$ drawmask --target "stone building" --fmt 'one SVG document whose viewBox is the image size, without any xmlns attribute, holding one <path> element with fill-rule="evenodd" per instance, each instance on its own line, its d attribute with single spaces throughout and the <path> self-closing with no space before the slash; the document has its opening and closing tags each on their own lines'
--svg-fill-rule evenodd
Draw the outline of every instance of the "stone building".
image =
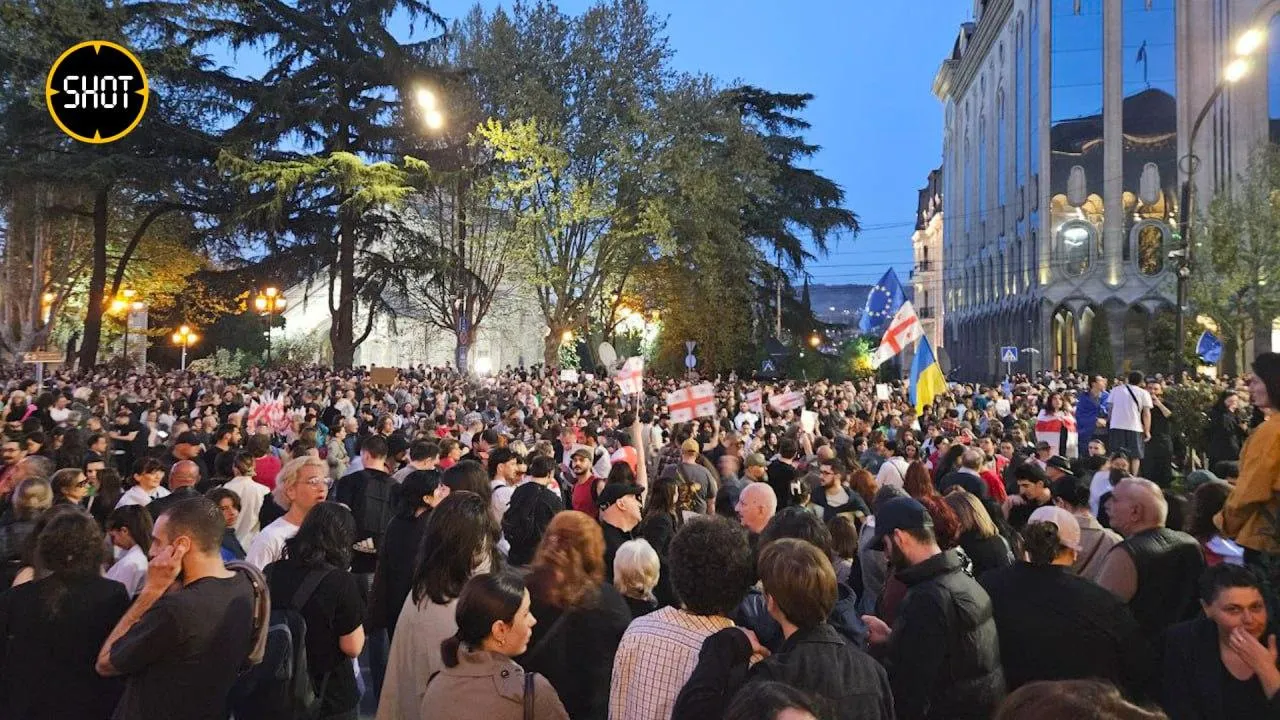
<svg viewBox="0 0 1280 720">
<path fill-rule="evenodd" d="M 1176 311 L 1177 250 L 1181 187 L 1190 170 L 1201 207 L 1242 172 L 1257 147 L 1280 125 L 1280 27 L 1274 26 L 1280 0 L 975 0 L 973 21 L 963 24 L 934 81 L 934 94 L 944 103 L 943 246 L 944 343 L 963 377 L 987 379 L 1003 370 L 996 353 L 1001 345 L 1037 348 L 1041 354 L 1025 353 L 1019 370 L 1087 367 L 1091 335 L 1100 321 L 1106 321 L 1117 369 L 1144 367 L 1148 333 Z M 1241 34 L 1260 23 L 1273 25 L 1268 44 L 1254 54 L 1250 71 L 1233 84 L 1224 75 Z M 1190 133 L 1200 110 L 1210 107 L 1193 147 Z"/>
<path fill-rule="evenodd" d="M 919 191 L 915 230 L 912 235 L 913 265 L 911 280 L 916 311 L 925 334 L 934 348 L 944 347 L 944 288 L 942 271 L 944 258 L 942 189 L 943 179 L 943 169 L 939 168 L 930 172 L 926 186 Z"/>
</svg>

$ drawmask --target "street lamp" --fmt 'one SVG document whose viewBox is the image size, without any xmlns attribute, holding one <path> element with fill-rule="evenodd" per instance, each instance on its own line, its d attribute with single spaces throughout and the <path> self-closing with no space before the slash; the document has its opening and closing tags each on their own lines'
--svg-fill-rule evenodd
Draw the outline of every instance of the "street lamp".
<svg viewBox="0 0 1280 720">
<path fill-rule="evenodd" d="M 199 337 L 188 325 L 182 325 L 172 336 L 173 344 L 181 346 L 181 370 L 185 372 L 187 360 L 187 349 L 196 342 L 198 341 Z"/>
<path fill-rule="evenodd" d="M 810 346 L 816 349 L 821 345 L 821 339 L 819 335 L 815 333 L 810 336 L 809 341 Z"/>
<path fill-rule="evenodd" d="M 145 303 L 140 300 L 137 291 L 131 288 L 122 290 L 120 295 L 113 299 L 109 307 L 112 314 L 123 315 L 123 323 L 124 327 L 122 339 L 122 353 L 127 362 L 129 357 L 128 350 L 131 328 L 131 320 L 134 313 L 143 311 L 146 307 Z"/>
<path fill-rule="evenodd" d="M 420 87 L 415 92 L 415 101 L 423 117 L 424 122 L 430 130 L 440 130 L 444 124 L 444 116 L 438 105 L 437 97 L 433 91 L 424 87 Z"/>
<path fill-rule="evenodd" d="M 1187 144 L 1188 152 L 1178 163 L 1185 174 L 1180 191 L 1179 216 L 1179 232 L 1184 245 L 1169 255 L 1182 261 L 1177 269 L 1176 358 L 1176 376 L 1180 379 L 1185 369 L 1184 346 L 1185 339 L 1186 307 L 1189 300 L 1189 286 L 1194 260 L 1195 241 L 1193 237 L 1194 228 L 1195 178 L 1200 159 L 1195 154 L 1195 145 L 1198 134 L 1209 113 L 1228 86 L 1242 80 L 1249 72 L 1253 63 L 1248 58 L 1264 46 L 1267 31 L 1258 24 L 1268 4 L 1264 4 L 1255 15 L 1248 29 L 1240 35 L 1234 46 L 1235 56 L 1223 69 L 1221 78 L 1197 115 Z"/>
<path fill-rule="evenodd" d="M 267 356 L 267 365 L 271 364 L 273 316 L 282 314 L 286 307 L 286 300 L 281 291 L 273 286 L 268 286 L 257 294 L 254 305 L 260 315 L 266 318 Z"/>
</svg>

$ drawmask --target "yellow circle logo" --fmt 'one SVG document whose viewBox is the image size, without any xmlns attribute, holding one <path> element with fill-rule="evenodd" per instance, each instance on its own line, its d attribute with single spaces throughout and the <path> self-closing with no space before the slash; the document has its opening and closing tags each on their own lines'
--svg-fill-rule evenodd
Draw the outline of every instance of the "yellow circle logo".
<svg viewBox="0 0 1280 720">
<path fill-rule="evenodd" d="M 111 41 L 94 40 L 77 44 L 64 52 L 53 65 L 47 77 L 45 92 L 47 106 L 56 125 L 77 141 L 96 144 L 109 143 L 124 137 L 138 125 L 146 111 L 149 97 L 149 87 L 146 74 L 139 60 L 127 49 Z"/>
</svg>

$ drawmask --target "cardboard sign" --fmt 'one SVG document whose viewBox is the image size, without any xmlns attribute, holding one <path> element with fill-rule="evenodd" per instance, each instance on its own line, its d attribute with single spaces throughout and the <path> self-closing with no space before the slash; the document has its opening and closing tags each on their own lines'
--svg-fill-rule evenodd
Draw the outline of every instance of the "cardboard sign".
<svg viewBox="0 0 1280 720">
<path fill-rule="evenodd" d="M 814 411 L 804 410 L 801 414 L 801 426 L 804 431 L 811 434 L 815 433 L 818 421 L 818 413 Z"/>
<path fill-rule="evenodd" d="M 574 383 L 579 382 L 579 372 L 575 369 L 563 369 L 560 373 L 560 381 Z"/>
<path fill-rule="evenodd" d="M 370 371 L 370 381 L 375 385 L 391 386 L 396 382 L 398 375 L 398 369 L 393 367 L 373 367 Z"/>
<path fill-rule="evenodd" d="M 877 400 L 890 400 L 890 390 L 888 384 L 876 384 L 875 389 L 875 393 Z"/>
</svg>

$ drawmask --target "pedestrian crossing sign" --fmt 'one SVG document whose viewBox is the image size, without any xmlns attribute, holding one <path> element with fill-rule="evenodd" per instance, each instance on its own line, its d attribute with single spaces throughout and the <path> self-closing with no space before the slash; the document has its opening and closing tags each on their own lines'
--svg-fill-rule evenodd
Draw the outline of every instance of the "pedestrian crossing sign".
<svg viewBox="0 0 1280 720">
<path fill-rule="evenodd" d="M 1008 363 L 1014 363 L 1018 362 L 1018 348 L 1014 346 L 1006 346 L 1001 348 L 1001 362 Z"/>
</svg>

